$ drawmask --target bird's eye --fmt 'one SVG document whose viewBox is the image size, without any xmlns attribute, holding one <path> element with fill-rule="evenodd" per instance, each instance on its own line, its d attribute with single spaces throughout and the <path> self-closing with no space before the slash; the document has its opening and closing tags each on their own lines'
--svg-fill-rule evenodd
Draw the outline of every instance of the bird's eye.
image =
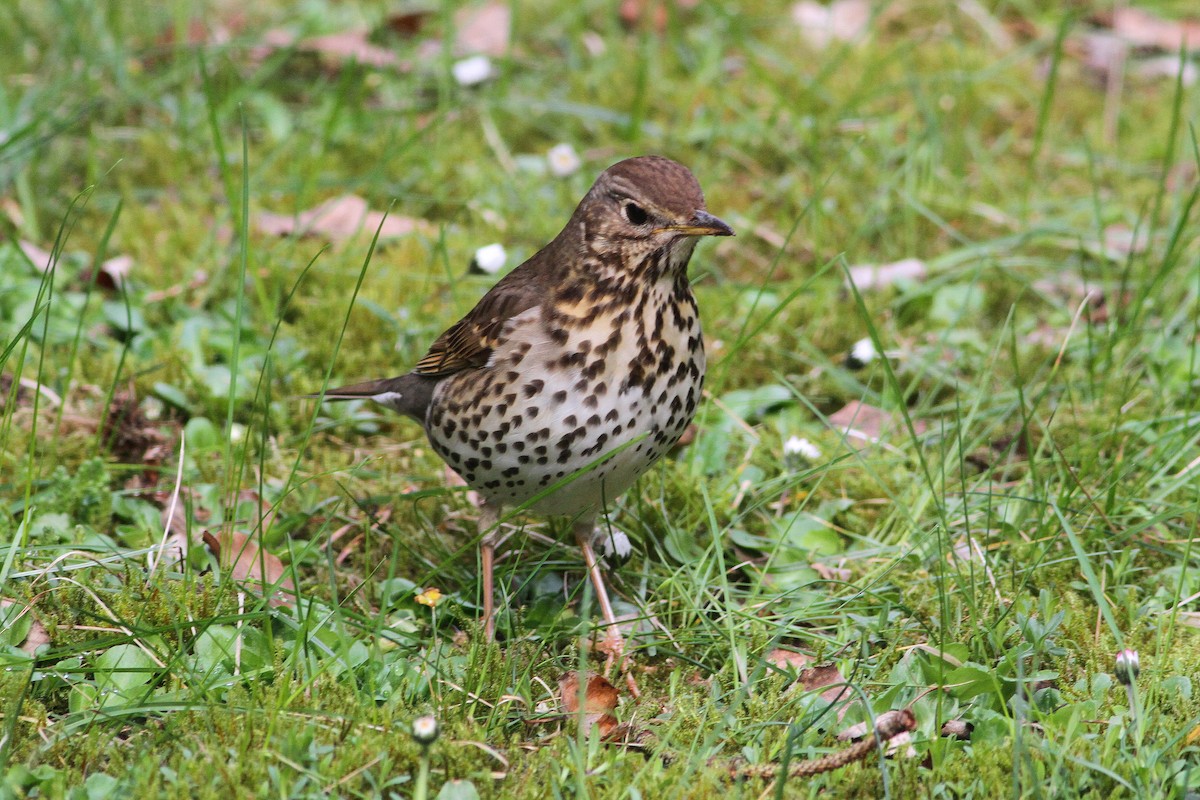
<svg viewBox="0 0 1200 800">
<path fill-rule="evenodd" d="M 648 213 L 640 206 L 632 202 L 628 202 L 624 207 L 624 214 L 627 220 L 632 224 L 638 226 L 646 223 L 648 219 Z"/>
</svg>

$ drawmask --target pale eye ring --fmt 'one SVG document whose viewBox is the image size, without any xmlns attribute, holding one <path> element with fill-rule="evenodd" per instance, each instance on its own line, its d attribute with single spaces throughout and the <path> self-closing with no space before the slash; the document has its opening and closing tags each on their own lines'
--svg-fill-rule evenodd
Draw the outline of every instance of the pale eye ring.
<svg viewBox="0 0 1200 800">
<path fill-rule="evenodd" d="M 623 213 L 626 219 L 632 224 L 638 226 L 645 224 L 649 220 L 649 215 L 644 208 L 633 202 L 627 202 L 623 207 Z"/>
</svg>

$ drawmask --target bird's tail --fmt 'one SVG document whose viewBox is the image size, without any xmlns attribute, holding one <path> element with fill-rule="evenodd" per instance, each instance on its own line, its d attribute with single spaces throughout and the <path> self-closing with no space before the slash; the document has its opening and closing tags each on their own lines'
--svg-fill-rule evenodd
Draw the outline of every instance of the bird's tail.
<svg viewBox="0 0 1200 800">
<path fill-rule="evenodd" d="M 329 389 L 322 393 L 308 394 L 301 397 L 340 401 L 362 399 L 368 399 L 423 422 L 435 387 L 439 380 L 420 375 L 408 374 L 403 376 L 362 382 Z"/>
</svg>

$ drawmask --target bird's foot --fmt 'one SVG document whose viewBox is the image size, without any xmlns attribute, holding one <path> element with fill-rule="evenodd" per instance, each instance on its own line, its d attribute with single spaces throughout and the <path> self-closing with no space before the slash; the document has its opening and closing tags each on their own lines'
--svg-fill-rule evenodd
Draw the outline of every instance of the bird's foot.
<svg viewBox="0 0 1200 800">
<path fill-rule="evenodd" d="M 609 625 L 605 637 L 597 646 L 597 650 L 606 656 L 604 673 L 606 676 L 612 673 L 614 665 L 624 677 L 629 692 L 634 698 L 638 698 L 641 694 L 632 671 L 632 663 L 625 653 L 625 641 L 616 625 Z"/>
</svg>

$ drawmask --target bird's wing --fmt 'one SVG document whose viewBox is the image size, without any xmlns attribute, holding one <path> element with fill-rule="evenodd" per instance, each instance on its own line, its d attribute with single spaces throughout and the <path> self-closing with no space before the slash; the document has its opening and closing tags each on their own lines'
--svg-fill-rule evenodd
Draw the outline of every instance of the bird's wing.
<svg viewBox="0 0 1200 800">
<path fill-rule="evenodd" d="M 447 375 L 467 369 L 482 367 L 487 364 L 492 352 L 502 341 L 506 322 L 514 317 L 538 305 L 545 300 L 541 287 L 532 282 L 507 280 L 515 275 L 515 271 L 491 289 L 464 318 L 444 332 L 432 345 L 412 371 L 417 374 L 434 377 Z"/>
</svg>

